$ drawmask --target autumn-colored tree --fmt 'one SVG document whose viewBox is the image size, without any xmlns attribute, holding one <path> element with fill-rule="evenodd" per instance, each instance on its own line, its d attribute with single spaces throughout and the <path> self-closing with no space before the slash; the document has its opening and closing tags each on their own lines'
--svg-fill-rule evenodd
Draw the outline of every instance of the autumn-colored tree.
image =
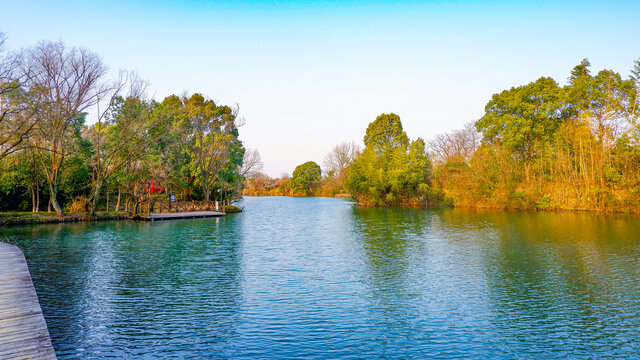
<svg viewBox="0 0 640 360">
<path fill-rule="evenodd" d="M 571 70 L 567 85 L 561 88 L 551 79 L 547 78 L 494 95 L 486 107 L 485 114 L 475 125 L 484 137 L 482 146 L 475 150 L 469 161 L 458 163 L 440 161 L 436 171 L 436 182 L 452 200 L 455 205 L 547 209 L 583 209 L 640 211 L 640 202 L 636 194 L 640 181 L 640 133 L 634 108 L 637 97 L 637 78 L 640 73 L 640 65 L 638 61 L 628 80 L 610 70 L 602 70 L 592 77 L 589 60 L 585 59 Z M 438 153 L 445 153 L 447 141 L 436 140 Z"/>
</svg>

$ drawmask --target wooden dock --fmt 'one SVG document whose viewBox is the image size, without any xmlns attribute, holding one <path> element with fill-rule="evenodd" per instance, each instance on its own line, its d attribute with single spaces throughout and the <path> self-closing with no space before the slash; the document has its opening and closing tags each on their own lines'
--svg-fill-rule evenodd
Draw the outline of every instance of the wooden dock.
<svg viewBox="0 0 640 360">
<path fill-rule="evenodd" d="M 50 337 L 24 255 L 18 247 L 0 242 L 0 359 L 56 359 Z"/>
<path fill-rule="evenodd" d="M 226 214 L 222 212 L 210 211 L 194 211 L 192 212 L 186 212 L 164 213 L 154 213 L 142 215 L 141 214 L 139 218 L 146 221 L 164 220 L 183 219 L 199 218 L 218 217 L 226 215 Z"/>
</svg>

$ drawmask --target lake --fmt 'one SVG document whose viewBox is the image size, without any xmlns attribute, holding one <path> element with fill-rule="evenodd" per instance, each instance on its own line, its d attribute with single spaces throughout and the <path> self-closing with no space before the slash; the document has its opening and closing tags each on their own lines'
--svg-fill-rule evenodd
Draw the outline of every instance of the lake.
<svg viewBox="0 0 640 360">
<path fill-rule="evenodd" d="M 247 197 L 241 202 L 245 212 L 218 218 L 145 223 L 129 221 L 29 226 L 2 228 L 2 240 L 18 245 L 26 255 L 56 352 L 60 359 L 136 358 L 428 358 L 497 358 L 640 357 L 640 217 L 575 213 L 506 212 L 451 209 L 360 208 L 345 199 L 321 198 Z"/>
</svg>

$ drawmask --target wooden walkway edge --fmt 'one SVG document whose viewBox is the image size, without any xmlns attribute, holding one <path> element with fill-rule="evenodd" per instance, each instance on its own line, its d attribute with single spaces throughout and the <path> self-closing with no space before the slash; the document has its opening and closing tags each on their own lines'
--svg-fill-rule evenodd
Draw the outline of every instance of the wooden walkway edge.
<svg viewBox="0 0 640 360">
<path fill-rule="evenodd" d="M 57 359 L 55 354 L 47 327 L 37 296 L 24 255 L 18 247 L 0 242 L 0 359 Z"/>
<path fill-rule="evenodd" d="M 194 218 L 220 217 L 226 215 L 226 214 L 222 212 L 210 211 L 195 211 L 193 212 L 187 212 L 165 213 L 152 213 L 149 215 L 140 215 L 139 218 L 146 221 L 163 220 L 185 219 Z"/>
</svg>

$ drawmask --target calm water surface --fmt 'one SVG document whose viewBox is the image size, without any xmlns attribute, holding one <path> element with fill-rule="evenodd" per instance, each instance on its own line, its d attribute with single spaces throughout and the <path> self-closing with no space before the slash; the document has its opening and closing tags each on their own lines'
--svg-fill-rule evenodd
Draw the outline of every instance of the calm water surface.
<svg viewBox="0 0 640 360">
<path fill-rule="evenodd" d="M 151 358 L 497 358 L 640 357 L 640 218 L 574 213 L 525 213 L 452 210 L 358 208 L 345 200 L 317 198 L 245 198 L 245 213 L 222 218 L 147 223 L 112 222 L 4 228 L 1 234 L 24 250 L 59 359 Z"/>
</svg>

